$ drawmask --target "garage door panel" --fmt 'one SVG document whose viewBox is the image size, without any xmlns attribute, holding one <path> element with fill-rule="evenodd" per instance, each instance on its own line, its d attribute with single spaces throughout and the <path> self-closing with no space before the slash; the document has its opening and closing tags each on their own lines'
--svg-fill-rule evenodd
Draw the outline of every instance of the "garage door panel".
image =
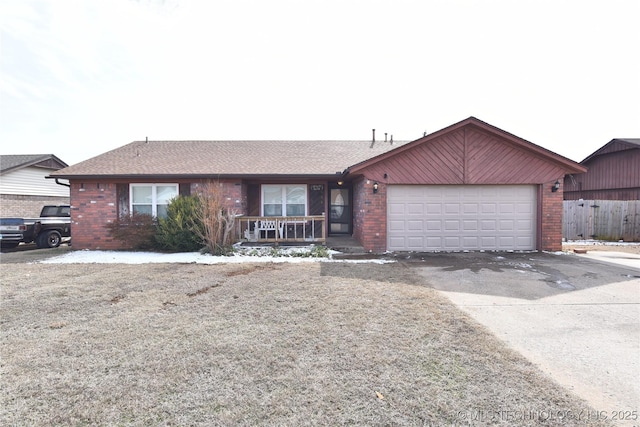
<svg viewBox="0 0 640 427">
<path fill-rule="evenodd" d="M 475 250 L 479 249 L 496 250 L 535 250 L 536 200 L 536 187 L 520 185 L 509 186 L 489 185 L 466 186 L 452 185 L 417 186 L 403 185 L 389 185 L 388 190 L 388 200 L 394 202 L 388 204 L 388 250 Z"/>
<path fill-rule="evenodd" d="M 460 213 L 461 207 L 459 203 L 451 203 L 449 202 L 444 204 L 443 209 L 444 207 L 443 213 L 449 215 L 457 215 Z"/>
<path fill-rule="evenodd" d="M 407 230 L 410 231 L 422 231 L 424 230 L 423 221 L 421 220 L 418 221 L 414 220 L 411 220 L 407 221 Z"/>
<path fill-rule="evenodd" d="M 432 232 L 435 231 L 441 231 L 443 230 L 443 226 L 442 221 L 438 220 L 426 220 L 427 230 Z"/>
<path fill-rule="evenodd" d="M 459 231 L 461 227 L 460 226 L 460 221 L 456 219 L 454 220 L 445 220 L 444 225 L 444 230 L 449 232 L 452 231 Z"/>
<path fill-rule="evenodd" d="M 478 229 L 478 221 L 476 220 L 464 220 L 463 223 L 463 230 L 468 231 L 477 231 Z"/>
<path fill-rule="evenodd" d="M 513 220 L 509 219 L 510 220 L 500 220 L 498 224 L 500 232 L 501 231 L 511 231 L 515 230 L 515 225 Z"/>
<path fill-rule="evenodd" d="M 424 239 L 421 237 L 411 237 L 407 239 L 407 244 L 411 251 L 412 250 L 422 250 L 421 248 L 425 247 L 424 246 Z"/>
<path fill-rule="evenodd" d="M 395 221 L 389 221 L 389 230 L 393 232 L 401 232 L 401 235 L 404 235 L 406 230 L 405 227 L 405 221 L 397 220 Z"/>
</svg>

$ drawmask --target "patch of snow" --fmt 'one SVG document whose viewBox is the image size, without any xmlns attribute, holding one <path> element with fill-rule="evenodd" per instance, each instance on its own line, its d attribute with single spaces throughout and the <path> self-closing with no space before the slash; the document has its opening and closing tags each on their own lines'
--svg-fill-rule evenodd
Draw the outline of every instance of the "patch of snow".
<svg viewBox="0 0 640 427">
<path fill-rule="evenodd" d="M 137 252 L 117 251 L 83 250 L 70 252 L 63 255 L 39 261 L 45 264 L 143 264 L 151 263 L 212 264 L 239 263 L 302 263 L 325 262 L 360 263 L 369 263 L 382 264 L 396 261 L 386 259 L 338 260 L 329 258 L 296 256 L 291 256 L 292 252 L 301 252 L 300 248 L 292 248 L 291 253 L 286 251 L 280 252 L 281 256 L 272 256 L 259 254 L 251 255 L 238 253 L 228 256 L 215 256 L 208 254 L 202 254 L 198 252 L 178 253 Z M 329 251 L 331 255 L 339 253 L 335 251 Z"/>
</svg>

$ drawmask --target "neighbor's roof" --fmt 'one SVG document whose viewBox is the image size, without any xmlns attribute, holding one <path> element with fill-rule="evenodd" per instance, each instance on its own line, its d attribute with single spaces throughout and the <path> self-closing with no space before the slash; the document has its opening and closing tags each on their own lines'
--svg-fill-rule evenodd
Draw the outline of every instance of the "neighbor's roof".
<svg viewBox="0 0 640 427">
<path fill-rule="evenodd" d="M 640 148 L 640 138 L 614 138 L 606 144 L 585 158 L 581 163 L 583 164 L 588 161 L 597 156 L 604 154 L 620 151 L 631 149 L 636 149 Z"/>
<path fill-rule="evenodd" d="M 341 173 L 348 167 L 398 147 L 407 142 L 360 141 L 137 141 L 50 174 L 53 177 L 68 178 L 116 176 L 124 177 L 163 176 L 167 177 L 188 176 L 261 176 L 265 175 L 300 176 L 326 176 Z"/>
<path fill-rule="evenodd" d="M 41 167 L 51 169 L 58 170 L 68 166 L 67 164 L 52 154 L 30 154 L 28 155 L 0 155 L 0 173 L 4 173 L 31 166 Z"/>
</svg>

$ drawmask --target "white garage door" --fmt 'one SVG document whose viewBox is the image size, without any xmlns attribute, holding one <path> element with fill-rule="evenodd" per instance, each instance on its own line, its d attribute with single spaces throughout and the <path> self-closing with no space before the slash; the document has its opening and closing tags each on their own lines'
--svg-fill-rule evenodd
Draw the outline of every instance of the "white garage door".
<svg viewBox="0 0 640 427">
<path fill-rule="evenodd" d="M 536 216 L 536 187 L 527 185 L 389 185 L 387 194 L 388 224 L 388 251 L 401 251 L 508 250 L 534 250 L 536 246 L 535 238 Z"/>
</svg>

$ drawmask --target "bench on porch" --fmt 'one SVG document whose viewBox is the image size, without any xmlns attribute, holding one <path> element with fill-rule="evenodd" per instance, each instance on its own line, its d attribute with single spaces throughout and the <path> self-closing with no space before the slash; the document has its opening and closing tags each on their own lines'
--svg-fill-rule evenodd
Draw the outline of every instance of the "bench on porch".
<svg viewBox="0 0 640 427">
<path fill-rule="evenodd" d="M 262 219 L 255 221 L 255 227 L 252 233 L 249 229 L 245 230 L 245 236 L 249 241 L 253 241 L 258 240 L 262 238 L 262 234 L 264 231 L 264 238 L 268 238 L 269 232 L 274 231 L 274 237 L 282 239 L 283 235 L 284 222 L 274 219 Z M 276 231 L 279 235 L 275 236 Z"/>
<path fill-rule="evenodd" d="M 324 242 L 326 236 L 325 219 L 324 215 L 317 215 L 313 216 L 269 217 L 247 216 L 237 216 L 237 235 L 239 239 L 243 238 L 248 242 L 268 242 L 278 244 L 288 242 Z"/>
</svg>

